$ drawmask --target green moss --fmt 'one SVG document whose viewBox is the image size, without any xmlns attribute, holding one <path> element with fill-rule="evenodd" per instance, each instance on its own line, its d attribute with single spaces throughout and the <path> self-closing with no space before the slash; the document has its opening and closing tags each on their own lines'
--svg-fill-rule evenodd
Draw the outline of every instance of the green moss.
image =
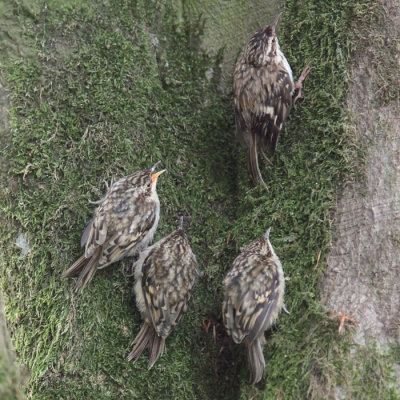
<svg viewBox="0 0 400 400">
<path fill-rule="evenodd" d="M 305 398 L 316 393 L 321 382 L 336 383 L 350 345 L 337 336 L 337 321 L 329 319 L 319 306 L 317 285 L 331 241 L 331 226 L 337 185 L 353 174 L 357 151 L 346 128 L 343 107 L 346 94 L 348 69 L 354 45 L 350 31 L 360 3 L 304 1 L 300 8 L 297 1 L 287 1 L 282 23 L 280 42 L 297 75 L 309 60 L 313 69 L 305 85 L 304 94 L 282 136 L 273 166 L 265 166 L 262 173 L 271 189 L 253 188 L 246 166 L 245 153 L 236 142 L 231 96 L 219 93 L 221 55 L 211 56 L 200 50 L 203 21 L 187 18 L 186 7 L 169 7 L 164 2 L 132 1 L 80 1 L 56 2 L 39 2 L 22 16 L 25 45 L 33 50 L 30 58 L 13 57 L 4 64 L 11 100 L 12 139 L 6 156 L 11 163 L 9 185 L 3 189 L 2 210 L 11 226 L 1 237 L 2 286 L 7 296 L 7 310 L 18 355 L 31 371 L 29 390 L 33 399 L 116 399 L 277 398 Z M 145 355 L 135 365 L 125 360 L 141 324 L 132 293 L 132 280 L 120 272 L 129 270 L 130 260 L 98 273 L 82 297 L 72 294 L 73 282 L 60 280 L 61 273 L 80 255 L 79 236 L 95 208 L 86 201 L 98 199 L 104 192 L 103 181 L 149 166 L 160 159 L 169 172 L 160 178 L 158 190 L 162 205 L 162 216 L 156 240 L 175 228 L 180 214 L 184 215 L 193 249 L 204 272 L 182 325 L 168 340 L 166 353 L 153 369 L 147 372 Z M 267 370 L 265 382 L 256 388 L 246 385 L 247 373 L 243 351 L 224 339 L 218 320 L 222 295 L 220 283 L 240 247 L 265 231 L 271 225 L 271 237 L 288 276 L 286 303 L 292 315 L 283 315 L 269 337 L 266 350 Z M 18 230 L 29 237 L 31 252 L 21 260 L 14 244 Z M 201 328 L 202 317 L 214 320 L 216 341 Z M 210 81 L 205 74 L 211 67 L 214 73 Z M 157 34 L 158 46 L 154 46 L 153 34 Z M 389 383 L 382 372 L 383 387 Z M 17 9 L 21 2 L 10 2 Z M 316 268 L 318 253 L 323 254 Z M 370 379 L 366 371 L 362 379 Z"/>
</svg>

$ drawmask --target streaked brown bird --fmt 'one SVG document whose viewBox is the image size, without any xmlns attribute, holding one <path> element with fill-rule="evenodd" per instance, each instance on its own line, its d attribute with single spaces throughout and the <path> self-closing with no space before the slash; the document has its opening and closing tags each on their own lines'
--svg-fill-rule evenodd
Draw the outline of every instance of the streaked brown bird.
<svg viewBox="0 0 400 400">
<path fill-rule="evenodd" d="M 255 240 L 245 247 L 233 263 L 232 267 L 223 282 L 224 290 L 224 298 L 222 310 L 224 325 L 228 335 L 232 337 L 235 343 L 245 343 L 251 374 L 251 383 L 255 384 L 262 379 L 265 367 L 263 352 L 265 341 L 264 332 L 274 324 L 282 307 L 284 311 L 284 296 L 285 284 L 283 270 L 279 259 L 275 253 L 269 239 L 270 227 L 265 235 Z"/>
<path fill-rule="evenodd" d="M 93 277 L 97 269 L 102 269 L 119 260 L 137 253 L 151 242 L 158 225 L 160 213 L 160 204 L 156 189 L 158 177 L 166 170 L 153 173 L 159 161 L 152 168 L 138 171 L 110 185 L 104 198 L 94 203 L 99 205 L 81 237 L 81 246 L 85 248 L 85 252 L 68 270 L 63 273 L 62 278 L 69 277 L 79 274 L 74 290 L 83 290 Z"/>
<path fill-rule="evenodd" d="M 145 322 L 135 340 L 133 348 L 127 360 L 137 360 L 145 349 L 149 349 L 150 355 L 148 365 L 149 370 L 163 353 L 166 339 L 185 314 L 196 279 L 199 274 L 198 264 L 189 244 L 187 236 L 182 228 L 183 219 L 182 218 L 178 229 L 142 252 L 138 260 L 134 265 L 135 271 L 135 285 L 136 303 Z"/>
<path fill-rule="evenodd" d="M 291 67 L 280 49 L 275 29 L 281 14 L 279 14 L 272 25 L 267 26 L 255 33 L 248 43 L 243 53 L 237 61 L 234 73 L 234 94 L 236 127 L 241 144 L 249 149 L 248 154 L 249 166 L 254 182 L 266 186 L 259 169 L 258 160 L 258 150 L 268 160 L 263 150 L 267 145 L 272 156 L 275 152 L 279 135 L 284 123 L 288 117 L 291 108 L 297 98 L 301 96 L 301 89 L 303 81 L 309 73 L 309 68 L 305 69 L 296 84 L 294 84 Z M 297 97 L 293 100 L 294 89 L 299 89 Z"/>
</svg>

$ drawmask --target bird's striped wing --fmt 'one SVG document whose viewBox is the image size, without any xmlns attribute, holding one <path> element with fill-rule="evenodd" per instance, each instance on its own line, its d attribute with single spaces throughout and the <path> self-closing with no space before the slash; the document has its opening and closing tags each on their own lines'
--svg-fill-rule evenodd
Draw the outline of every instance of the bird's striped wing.
<svg viewBox="0 0 400 400">
<path fill-rule="evenodd" d="M 99 262 L 98 268 L 101 269 L 131 254 L 131 251 L 149 232 L 155 223 L 156 215 L 154 208 L 150 204 L 145 208 L 141 208 L 142 214 L 133 218 L 131 224 L 125 227 L 121 230 L 117 230 L 114 235 L 103 244 L 103 250 Z"/>
<path fill-rule="evenodd" d="M 225 297 L 223 311 L 224 324 L 228 332 L 236 343 L 240 343 L 245 339 L 250 344 L 263 332 L 268 328 L 267 324 L 271 317 L 276 311 L 278 300 L 278 295 L 279 277 L 275 267 L 270 264 L 270 268 L 266 268 L 268 261 L 265 256 L 259 254 L 253 255 L 242 253 L 242 260 L 252 261 L 251 258 L 266 258 L 263 260 L 259 260 L 253 269 L 244 269 L 239 265 L 234 266 L 224 282 L 225 286 Z"/>
<path fill-rule="evenodd" d="M 234 90 L 235 96 L 234 100 L 235 108 L 235 122 L 239 140 L 242 146 L 249 148 L 252 146 L 253 142 L 251 131 L 251 116 L 252 104 L 249 102 L 253 99 L 251 93 L 255 86 L 253 86 L 255 82 L 253 78 L 251 69 L 247 63 L 243 55 L 242 55 L 237 62 L 234 73 Z"/>
<path fill-rule="evenodd" d="M 281 69 L 270 71 L 264 67 L 259 84 L 260 86 L 259 90 L 255 90 L 251 100 L 253 105 L 251 120 L 251 130 L 261 138 L 264 145 L 268 146 L 272 155 L 274 154 L 281 129 L 289 114 L 292 103 L 293 82 L 288 71 Z"/>
<path fill-rule="evenodd" d="M 82 235 L 81 240 L 81 245 L 85 242 L 85 257 L 90 258 L 98 247 L 104 244 L 107 234 L 107 229 L 106 216 L 104 208 L 100 206 L 96 211 L 95 215 L 89 223 Z"/>
<path fill-rule="evenodd" d="M 186 240 L 181 235 L 177 232 L 171 235 L 147 257 L 142 266 L 142 288 L 147 312 L 150 317 L 157 334 L 161 337 L 166 338 L 182 318 L 186 311 L 190 299 L 191 291 L 195 283 L 198 267 L 195 259 Z"/>
</svg>

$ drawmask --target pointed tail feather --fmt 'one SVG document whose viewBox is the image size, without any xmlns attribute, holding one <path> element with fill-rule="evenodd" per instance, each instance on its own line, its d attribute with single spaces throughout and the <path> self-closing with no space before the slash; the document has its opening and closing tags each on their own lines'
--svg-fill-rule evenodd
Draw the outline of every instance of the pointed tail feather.
<svg viewBox="0 0 400 400">
<path fill-rule="evenodd" d="M 77 275 L 82 269 L 85 265 L 88 260 L 88 258 L 87 260 L 83 254 L 70 268 L 69 268 L 60 276 L 63 278 L 71 277 Z"/>
<path fill-rule="evenodd" d="M 153 329 L 152 328 L 148 323 L 144 323 L 139 333 L 135 339 L 134 344 L 134 346 L 131 352 L 128 357 L 128 361 L 134 360 L 135 363 L 137 360 L 143 352 L 148 346 L 150 339 L 152 339 L 152 333 Z"/>
<path fill-rule="evenodd" d="M 261 184 L 266 187 L 267 187 L 262 177 L 261 173 L 259 169 L 258 158 L 258 135 L 253 133 L 253 140 L 251 145 L 249 149 L 249 155 L 248 153 L 249 161 L 249 167 L 255 184 Z"/>
<path fill-rule="evenodd" d="M 152 344 L 151 352 L 147 368 L 151 369 L 154 364 L 163 353 L 164 352 L 165 344 L 165 338 L 163 338 L 159 336 L 154 332 Z"/>
<path fill-rule="evenodd" d="M 249 364 L 251 372 L 250 383 L 255 384 L 259 382 L 262 379 L 265 368 L 265 362 L 263 354 L 263 350 L 265 342 L 264 335 L 259 336 L 254 342 L 247 346 L 247 351 Z"/>
<path fill-rule="evenodd" d="M 128 361 L 134 360 L 135 363 L 146 348 L 150 348 L 150 356 L 148 364 L 148 369 L 151 369 L 154 364 L 163 353 L 165 345 L 165 339 L 158 336 L 155 331 L 153 327 L 149 323 L 145 322 L 135 340 L 135 344 L 131 352 L 128 357 Z"/>
<path fill-rule="evenodd" d="M 77 280 L 75 287 L 75 291 L 83 291 L 83 290 L 92 279 L 98 267 L 98 263 L 102 249 L 100 247 L 95 250 L 95 251 L 88 261 L 87 263 L 82 270 Z"/>
<path fill-rule="evenodd" d="M 277 145 L 278 140 L 280 132 L 280 128 L 277 125 L 273 124 L 272 129 L 272 131 L 270 135 L 269 148 L 270 148 L 271 156 L 274 156 Z"/>
</svg>

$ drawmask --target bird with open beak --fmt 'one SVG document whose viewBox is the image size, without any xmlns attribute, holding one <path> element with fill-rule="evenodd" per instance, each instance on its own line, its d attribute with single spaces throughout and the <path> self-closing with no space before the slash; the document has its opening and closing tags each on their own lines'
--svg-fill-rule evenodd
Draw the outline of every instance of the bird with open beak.
<svg viewBox="0 0 400 400">
<path fill-rule="evenodd" d="M 281 310 L 286 310 L 284 306 L 284 296 L 285 284 L 283 270 L 279 259 L 275 253 L 269 239 L 270 227 L 265 235 L 255 240 L 245 247 L 233 263 L 232 267 L 223 282 L 224 292 L 224 297 L 222 309 L 223 321 L 227 333 L 235 343 L 245 343 L 251 374 L 251 383 L 255 384 L 262 379 L 265 367 L 263 352 L 265 341 L 264 332 L 274 324 Z"/>
<path fill-rule="evenodd" d="M 309 73 L 309 67 L 304 70 L 295 85 L 291 68 L 280 48 L 276 34 L 276 27 L 281 14 L 279 14 L 273 24 L 266 26 L 255 33 L 248 43 L 243 53 L 237 61 L 234 73 L 234 94 L 236 127 L 241 144 L 249 149 L 248 154 L 249 168 L 255 183 L 266 185 L 259 170 L 258 157 L 259 150 L 268 161 L 263 149 L 267 146 L 272 156 L 275 152 L 279 135 L 284 123 L 288 117 L 291 108 L 297 98 L 301 96 L 301 89 L 303 81 Z M 297 97 L 293 99 L 295 89 L 299 89 Z"/>
<path fill-rule="evenodd" d="M 170 234 L 142 252 L 138 260 L 134 265 L 135 275 L 135 290 L 137 306 L 144 320 L 142 327 L 135 340 L 133 348 L 127 360 L 137 360 L 145 349 L 149 349 L 149 357 L 148 368 L 149 370 L 163 353 L 166 339 L 180 321 L 186 311 L 196 279 L 199 274 L 199 269 L 195 256 L 192 251 L 186 234 L 183 230 L 183 218 L 181 217 L 179 228 Z"/>
<path fill-rule="evenodd" d="M 67 270 L 63 273 L 62 277 L 69 277 L 79 274 L 75 287 L 76 290 L 83 290 L 90 281 L 97 270 L 104 268 L 115 262 L 138 253 L 151 242 L 158 225 L 160 214 L 160 204 L 156 189 L 158 177 L 166 170 L 155 172 L 158 162 L 150 169 L 140 170 L 111 184 L 104 198 L 94 203 L 99 205 L 83 233 L 81 239 L 81 246 L 85 248 L 84 254 Z"/>
</svg>

